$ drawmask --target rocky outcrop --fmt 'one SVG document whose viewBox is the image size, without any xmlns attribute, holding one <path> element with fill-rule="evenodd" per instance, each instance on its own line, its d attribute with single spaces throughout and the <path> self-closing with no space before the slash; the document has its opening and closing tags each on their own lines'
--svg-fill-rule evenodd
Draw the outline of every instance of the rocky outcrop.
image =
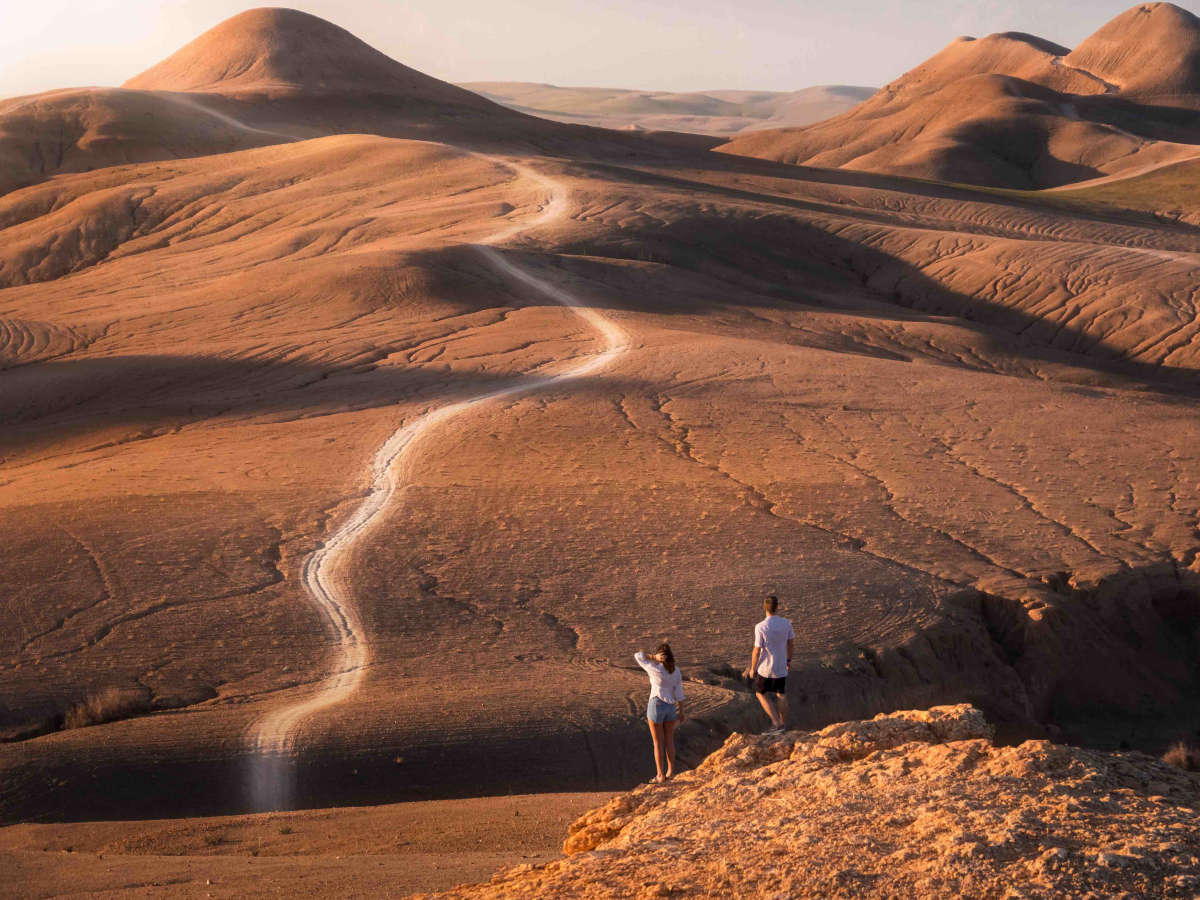
<svg viewBox="0 0 1200 900">
<path fill-rule="evenodd" d="M 643 786 L 580 818 L 564 845 L 568 858 L 543 866 L 522 866 L 499 874 L 486 884 L 459 888 L 442 896 L 458 898 L 591 897 L 908 897 L 1193 896 L 1200 887 L 1200 836 L 1195 807 L 1200 801 L 1200 778 L 1139 754 L 1108 754 L 1033 741 L 1006 747 L 993 744 L 991 727 L 977 709 L 965 705 L 904 712 L 778 736 L 736 734 L 699 766 L 666 786 Z"/>
</svg>

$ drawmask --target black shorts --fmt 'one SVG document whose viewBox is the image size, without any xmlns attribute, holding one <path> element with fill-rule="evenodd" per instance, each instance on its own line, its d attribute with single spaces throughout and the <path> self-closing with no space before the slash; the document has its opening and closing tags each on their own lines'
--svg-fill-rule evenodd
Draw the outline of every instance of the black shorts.
<svg viewBox="0 0 1200 900">
<path fill-rule="evenodd" d="M 767 678 L 757 674 L 754 679 L 754 688 L 756 693 L 761 694 L 773 693 L 776 694 L 785 694 L 785 688 L 786 676 L 775 678 Z"/>
</svg>

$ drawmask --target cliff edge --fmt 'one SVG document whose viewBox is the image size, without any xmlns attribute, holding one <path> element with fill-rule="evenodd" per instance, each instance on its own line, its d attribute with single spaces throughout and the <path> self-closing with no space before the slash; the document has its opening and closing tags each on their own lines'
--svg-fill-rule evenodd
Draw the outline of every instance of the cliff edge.
<svg viewBox="0 0 1200 900">
<path fill-rule="evenodd" d="M 440 896 L 451 898 L 797 897 L 928 896 L 1003 897 L 1099 896 L 1192 897 L 1200 890 L 1200 778 L 1141 754 L 1109 754 L 1031 740 L 1018 746 L 995 746 L 991 728 L 978 709 L 963 705 L 888 714 L 808 732 L 756 736 L 736 734 L 693 771 L 682 774 L 667 786 L 642 786 L 583 816 L 570 828 L 565 859 L 542 866 L 521 866 L 501 873 L 485 884 L 461 887 Z"/>
</svg>

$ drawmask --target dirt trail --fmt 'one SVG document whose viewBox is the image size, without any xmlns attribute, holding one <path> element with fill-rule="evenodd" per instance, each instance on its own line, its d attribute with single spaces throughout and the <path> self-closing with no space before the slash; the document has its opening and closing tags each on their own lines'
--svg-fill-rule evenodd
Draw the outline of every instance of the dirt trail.
<svg viewBox="0 0 1200 900">
<path fill-rule="evenodd" d="M 1099 84 L 1104 88 L 1104 93 L 1109 94 L 1120 93 L 1120 87 L 1087 70 L 1066 63 L 1063 56 L 1056 56 L 1051 61 L 1051 65 L 1055 67 L 1060 67 L 1078 73 L 1086 78 Z"/>
<path fill-rule="evenodd" d="M 557 374 L 528 377 L 508 386 L 431 410 L 396 430 L 378 450 L 371 465 L 370 487 L 361 505 L 329 535 L 325 543 L 303 562 L 302 583 L 336 635 L 338 659 L 334 672 L 310 696 L 279 708 L 258 719 L 251 727 L 247 741 L 252 751 L 248 787 L 255 810 L 288 809 L 293 797 L 289 759 L 306 722 L 314 715 L 349 698 L 359 687 L 371 658 L 370 644 L 338 568 L 347 551 L 372 528 L 398 491 L 408 482 L 421 440 L 445 422 L 467 414 L 485 403 L 583 377 L 604 368 L 630 345 L 624 329 L 559 288 L 507 259 L 493 247 L 535 228 L 568 216 L 570 192 L 562 183 L 521 164 L 479 154 L 480 158 L 505 167 L 545 189 L 547 200 L 538 216 L 512 225 L 485 239 L 477 248 L 495 270 L 570 309 L 602 334 L 606 349 Z"/>
<path fill-rule="evenodd" d="M 166 95 L 173 102 L 208 115 L 227 125 L 249 133 L 281 138 L 290 142 L 295 142 L 305 140 L 301 135 L 259 128 L 248 124 L 234 117 L 214 109 L 183 93 L 172 93 Z"/>
</svg>

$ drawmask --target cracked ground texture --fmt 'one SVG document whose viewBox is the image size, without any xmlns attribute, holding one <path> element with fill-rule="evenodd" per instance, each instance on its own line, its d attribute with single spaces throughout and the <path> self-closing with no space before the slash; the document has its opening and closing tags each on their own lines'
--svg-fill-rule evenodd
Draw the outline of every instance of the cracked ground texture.
<svg viewBox="0 0 1200 900">
<path fill-rule="evenodd" d="M 359 694 L 310 723 L 303 762 L 310 803 L 626 784 L 641 773 L 643 680 L 631 653 L 669 636 L 690 680 L 697 747 L 745 715 L 745 693 L 722 673 L 743 666 L 761 593 L 778 592 L 799 633 L 795 714 L 811 726 L 897 707 L 967 700 L 1026 725 L 1106 707 L 1170 709 L 1196 688 L 1186 657 L 1200 512 L 1200 450 L 1196 450 L 1196 229 L 1152 217 L 892 178 L 793 168 L 629 139 L 620 150 L 561 137 L 556 156 L 538 156 L 510 137 L 511 154 L 570 186 L 571 215 L 501 251 L 620 323 L 632 349 L 602 372 L 575 383 L 494 401 L 430 434 L 381 524 L 356 546 L 345 574 L 373 653 Z M 331 637 L 299 586 L 300 564 L 361 497 L 374 449 L 400 424 L 431 409 L 600 352 L 602 340 L 570 312 L 497 275 L 469 246 L 546 201 L 533 182 L 463 151 L 484 143 L 335 135 L 290 144 L 61 175 L 0 196 L 0 536 L 0 726 L 0 814 L 95 812 L 116 783 L 135 812 L 170 798 L 200 811 L 237 808 L 244 729 L 267 710 L 301 696 L 328 673 Z M 144 690 L 153 713 L 86 729 L 51 731 L 65 707 L 109 686 Z"/>
</svg>

